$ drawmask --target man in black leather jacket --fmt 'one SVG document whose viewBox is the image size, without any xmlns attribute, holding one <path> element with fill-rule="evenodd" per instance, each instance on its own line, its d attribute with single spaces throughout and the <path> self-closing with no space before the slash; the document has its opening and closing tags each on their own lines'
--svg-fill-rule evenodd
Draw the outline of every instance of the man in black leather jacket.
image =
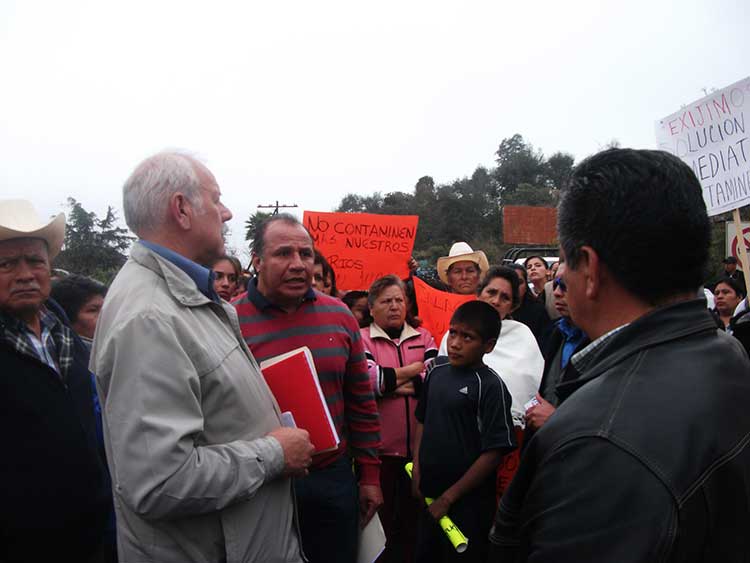
<svg viewBox="0 0 750 563">
<path fill-rule="evenodd" d="M 571 359 L 581 376 L 556 388 L 564 402 L 528 444 L 517 475 L 502 499 L 491 536 L 497 560 L 547 562 L 724 562 L 747 561 L 750 556 L 750 417 L 741 406 L 750 403 L 750 361 L 739 343 L 718 329 L 703 301 L 693 299 L 707 265 L 710 231 L 700 184 L 688 165 L 664 152 L 610 149 L 579 164 L 559 204 L 558 231 L 567 266 L 564 277 L 571 316 L 593 341 Z M 660 250 L 660 274 L 654 276 L 650 254 Z"/>
</svg>

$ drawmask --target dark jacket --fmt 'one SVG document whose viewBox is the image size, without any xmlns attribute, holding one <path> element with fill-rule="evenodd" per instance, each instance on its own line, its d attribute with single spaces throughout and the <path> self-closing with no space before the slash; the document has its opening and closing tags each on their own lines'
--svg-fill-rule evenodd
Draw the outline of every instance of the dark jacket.
<svg viewBox="0 0 750 563">
<path fill-rule="evenodd" d="M 3 432 L 3 453 L 0 457 L 0 562 L 85 561 L 93 551 L 99 549 L 111 506 L 111 496 L 102 459 L 97 450 L 91 380 L 87 365 L 88 354 L 82 341 L 77 336 L 74 340 L 74 361 L 68 373 L 67 386 L 63 384 L 57 373 L 41 361 L 20 353 L 0 339 L 0 426 Z"/>
<path fill-rule="evenodd" d="M 750 354 L 750 309 L 747 309 L 731 319 L 730 322 L 730 327 L 732 330 L 732 335 L 740 341 L 746 351 Z"/>
<path fill-rule="evenodd" d="M 541 350 L 546 349 L 546 342 L 549 337 L 554 325 L 548 315 L 543 301 L 537 301 L 531 294 L 530 290 L 527 289 L 521 304 L 511 315 L 513 319 L 526 325 L 532 332 Z"/>
<path fill-rule="evenodd" d="M 737 269 L 731 274 L 730 274 L 724 270 L 719 281 L 722 279 L 733 279 L 739 283 L 745 293 L 747 292 L 746 287 L 746 283 L 744 274 L 742 270 Z"/>
<path fill-rule="evenodd" d="M 563 384 L 576 389 L 529 443 L 515 479 L 502 498 L 491 540 L 501 545 L 502 561 L 567 562 L 746 562 L 750 547 L 750 424 L 746 406 L 750 403 L 750 361 L 738 341 L 718 330 L 702 299 L 661 308 L 631 323 L 593 352 L 579 379 Z"/>
<path fill-rule="evenodd" d="M 562 369 L 562 353 L 565 342 L 565 335 L 558 326 L 557 320 L 546 342 L 545 348 L 542 352 L 545 362 L 542 379 L 540 383 L 539 392 L 543 398 L 556 407 L 563 401 L 558 395 L 556 387 L 560 383 L 576 379 L 580 375 L 570 361 Z M 585 347 L 591 342 L 585 335 L 573 351 L 573 355 Z"/>
</svg>

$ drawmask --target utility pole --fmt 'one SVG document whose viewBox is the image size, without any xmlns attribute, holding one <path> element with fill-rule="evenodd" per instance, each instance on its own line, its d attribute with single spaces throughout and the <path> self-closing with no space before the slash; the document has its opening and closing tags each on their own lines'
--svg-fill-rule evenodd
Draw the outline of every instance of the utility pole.
<svg viewBox="0 0 750 563">
<path fill-rule="evenodd" d="M 257 208 L 274 208 L 272 215 L 277 215 L 280 208 L 295 208 L 299 206 L 296 204 L 279 204 L 278 200 L 276 200 L 275 204 L 265 205 L 260 205 L 262 204 L 257 205 Z"/>
</svg>

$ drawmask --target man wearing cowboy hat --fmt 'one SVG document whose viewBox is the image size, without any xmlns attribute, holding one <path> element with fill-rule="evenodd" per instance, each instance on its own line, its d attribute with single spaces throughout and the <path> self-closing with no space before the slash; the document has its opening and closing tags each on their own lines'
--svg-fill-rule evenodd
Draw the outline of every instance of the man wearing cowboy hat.
<svg viewBox="0 0 750 563">
<path fill-rule="evenodd" d="M 454 293 L 466 295 L 474 295 L 480 282 L 481 275 L 489 269 L 488 261 L 483 251 L 475 251 L 465 242 L 457 242 L 452 245 L 448 256 L 440 257 L 437 262 L 437 269 L 440 279 Z"/>
<path fill-rule="evenodd" d="M 90 561 L 101 545 L 111 503 L 107 476 L 97 450 L 91 375 L 87 368 L 88 354 L 83 342 L 73 333 L 62 310 L 48 298 L 50 293 L 50 262 L 59 252 L 64 241 L 65 218 L 61 213 L 45 225 L 27 200 L 6 200 L 0 202 L 0 364 L 3 368 L 0 380 L 0 428 L 4 428 L 3 453 L 0 463 L 0 561 Z"/>
</svg>

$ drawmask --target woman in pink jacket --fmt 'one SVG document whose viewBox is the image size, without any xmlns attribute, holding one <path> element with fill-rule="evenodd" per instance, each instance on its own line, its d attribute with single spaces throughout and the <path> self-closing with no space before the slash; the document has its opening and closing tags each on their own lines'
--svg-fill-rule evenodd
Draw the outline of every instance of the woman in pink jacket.
<svg viewBox="0 0 750 563">
<path fill-rule="evenodd" d="M 412 460 L 414 431 L 416 427 L 414 412 L 426 367 L 438 354 L 433 337 L 424 328 L 415 328 L 408 323 L 404 283 L 393 274 L 377 279 L 369 289 L 368 302 L 373 320 L 369 327 L 361 329 L 371 382 L 378 404 L 381 422 L 381 485 L 384 501 L 379 513 L 386 535 L 386 549 L 380 560 L 389 561 L 412 561 L 416 517 L 420 507 L 410 493 L 410 482 L 404 470 L 405 463 Z"/>
</svg>

